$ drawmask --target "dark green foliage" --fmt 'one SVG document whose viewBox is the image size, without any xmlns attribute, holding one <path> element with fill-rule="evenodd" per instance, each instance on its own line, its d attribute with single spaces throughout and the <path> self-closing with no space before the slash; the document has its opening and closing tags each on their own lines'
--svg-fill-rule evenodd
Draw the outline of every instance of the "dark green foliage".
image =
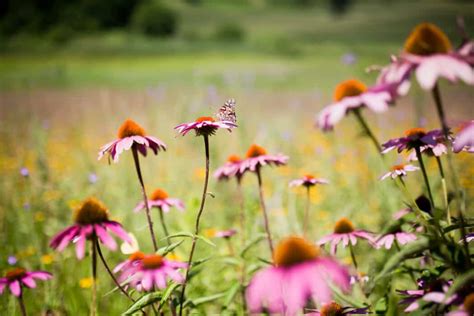
<svg viewBox="0 0 474 316">
<path fill-rule="evenodd" d="M 177 32 L 178 15 L 174 10 L 161 3 L 153 2 L 146 2 L 139 6 L 132 16 L 132 25 L 135 30 L 141 33 L 152 36 L 161 37 L 168 37 L 173 35 Z"/>
<path fill-rule="evenodd" d="M 229 22 L 218 26 L 215 35 L 216 39 L 224 41 L 241 41 L 244 37 L 245 33 L 244 31 L 239 24 Z"/>
</svg>

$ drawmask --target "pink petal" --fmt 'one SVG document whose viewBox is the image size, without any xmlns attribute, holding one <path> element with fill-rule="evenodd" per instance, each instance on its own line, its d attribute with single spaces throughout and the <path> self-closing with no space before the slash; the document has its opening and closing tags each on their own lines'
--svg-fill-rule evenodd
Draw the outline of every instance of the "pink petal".
<svg viewBox="0 0 474 316">
<path fill-rule="evenodd" d="M 21 294 L 21 288 L 20 284 L 18 280 L 16 280 L 11 283 L 10 283 L 9 287 L 11 292 L 14 296 L 19 297 Z"/>
<path fill-rule="evenodd" d="M 95 224 L 94 227 L 96 233 L 101 242 L 107 247 L 112 250 L 116 250 L 117 249 L 117 245 L 115 241 L 100 224 Z"/>
</svg>

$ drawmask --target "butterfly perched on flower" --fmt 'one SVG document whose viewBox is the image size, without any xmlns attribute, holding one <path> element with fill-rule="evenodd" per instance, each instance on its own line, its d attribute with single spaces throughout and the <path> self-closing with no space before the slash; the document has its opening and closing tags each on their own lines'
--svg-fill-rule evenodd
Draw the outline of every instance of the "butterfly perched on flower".
<svg viewBox="0 0 474 316">
<path fill-rule="evenodd" d="M 236 115 L 235 108 L 236 104 L 235 99 L 230 99 L 225 102 L 223 106 L 221 106 L 219 110 L 216 114 L 216 117 L 221 121 L 229 121 L 233 123 L 236 123 L 237 119 L 236 120 Z"/>
</svg>

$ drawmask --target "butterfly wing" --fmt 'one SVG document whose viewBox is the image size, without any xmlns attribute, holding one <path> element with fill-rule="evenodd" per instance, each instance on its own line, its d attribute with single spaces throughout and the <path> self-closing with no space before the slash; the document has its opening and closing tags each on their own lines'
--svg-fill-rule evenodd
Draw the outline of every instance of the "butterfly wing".
<svg viewBox="0 0 474 316">
<path fill-rule="evenodd" d="M 222 105 L 216 115 L 219 120 L 222 121 L 229 121 L 235 123 L 236 123 L 237 119 L 236 118 L 236 114 L 235 109 L 236 103 L 234 99 L 230 99 L 225 102 L 223 106 Z"/>
</svg>

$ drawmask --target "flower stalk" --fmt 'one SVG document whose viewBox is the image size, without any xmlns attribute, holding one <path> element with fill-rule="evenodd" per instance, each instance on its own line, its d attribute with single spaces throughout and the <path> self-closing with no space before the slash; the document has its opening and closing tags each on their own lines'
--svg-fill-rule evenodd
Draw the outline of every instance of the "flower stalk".
<svg viewBox="0 0 474 316">
<path fill-rule="evenodd" d="M 423 160 L 421 153 L 420 147 L 418 146 L 415 147 L 416 154 L 420 167 L 421 168 L 424 180 L 429 196 L 431 204 L 434 210 L 435 206 L 434 201 L 427 174 Z"/>
<path fill-rule="evenodd" d="M 141 172 L 137 148 L 133 144 L 132 151 L 135 165 L 137 174 L 141 187 L 143 197 L 144 201 L 147 219 L 150 232 L 150 234 L 153 244 L 154 250 L 155 252 L 159 249 L 158 248 L 154 232 L 152 219 L 151 217 L 149 205 L 145 187 L 143 180 L 142 174 Z"/>
<path fill-rule="evenodd" d="M 261 174 L 260 167 L 256 167 L 256 171 L 258 182 L 259 191 L 260 203 L 262 209 L 264 220 L 264 224 L 268 243 L 271 256 L 273 256 L 274 250 L 269 223 L 266 207 L 264 199 L 262 180 Z"/>
<path fill-rule="evenodd" d="M 206 165 L 205 178 L 202 196 L 201 201 L 200 208 L 197 215 L 195 225 L 195 233 L 192 240 L 192 244 L 190 253 L 188 261 L 188 267 L 186 271 L 185 279 L 183 284 L 180 296 L 180 304 L 179 315 L 182 316 L 183 310 L 184 299 L 186 287 L 188 281 L 189 275 L 192 265 L 192 261 L 197 241 L 197 237 L 199 233 L 199 229 L 200 219 L 204 209 L 207 193 L 208 184 L 209 176 L 209 143 L 208 134 L 203 134 L 205 149 Z"/>
<path fill-rule="evenodd" d="M 21 293 L 18 297 L 19 306 L 20 306 L 21 315 L 23 316 L 27 316 L 26 308 L 24 303 L 23 296 Z"/>
<path fill-rule="evenodd" d="M 378 153 L 382 158 L 383 156 L 382 152 L 381 154 L 382 148 L 381 150 L 380 144 L 372 131 L 360 112 L 359 108 L 352 111 L 353 112 L 357 120 L 361 126 L 366 136 L 368 136 L 372 142 Z"/>
</svg>

